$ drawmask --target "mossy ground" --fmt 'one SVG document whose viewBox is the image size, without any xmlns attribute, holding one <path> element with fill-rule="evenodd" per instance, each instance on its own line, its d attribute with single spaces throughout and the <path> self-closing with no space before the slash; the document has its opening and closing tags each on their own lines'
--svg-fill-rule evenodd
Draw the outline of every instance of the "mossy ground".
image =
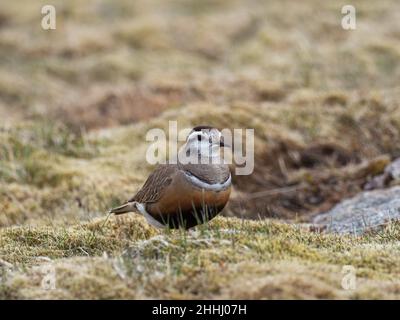
<svg viewBox="0 0 400 320">
<path fill-rule="evenodd" d="M 28 0 L 0 2 L 0 298 L 399 298 L 399 224 L 391 224 L 377 232 L 359 237 L 325 235 L 309 231 L 306 227 L 285 222 L 308 222 L 312 216 L 331 207 L 342 199 L 356 194 L 371 177 L 381 172 L 390 159 L 400 156 L 399 58 L 398 1 L 353 1 L 357 11 L 357 31 L 345 31 L 340 27 L 342 2 L 338 1 L 253 1 L 247 5 L 240 1 L 82 1 L 52 1 L 57 10 L 57 31 L 43 31 L 40 26 L 40 8 L 46 2 Z M 167 129 L 169 120 L 177 120 L 180 128 L 207 123 L 222 128 L 255 128 L 255 173 L 247 177 L 235 176 L 232 198 L 223 216 L 188 233 L 156 231 L 136 215 L 105 220 L 107 210 L 130 197 L 141 185 L 152 168 L 145 160 L 147 130 L 155 127 Z M 348 291 L 341 288 L 343 265 L 353 265 L 357 274 L 357 289 Z M 43 269 L 54 265 L 57 277 L 56 290 L 42 290 Z"/>
<path fill-rule="evenodd" d="M 102 219 L 67 228 L 63 227 L 40 227 L 36 228 L 16 227 L 3 229 L 0 234 L 1 254 L 10 264 L 4 272 L 0 294 L 2 298 L 168 298 L 318 298 L 399 298 L 398 279 L 400 260 L 398 241 L 400 230 L 397 224 L 390 225 L 378 232 L 360 237 L 325 235 L 310 232 L 298 226 L 270 220 L 251 221 L 234 218 L 218 218 L 206 226 L 190 231 L 158 231 L 148 226 L 142 217 L 113 218 L 105 223 Z M 343 269 L 344 265 L 352 265 L 356 271 L 356 287 L 353 291 L 342 289 Z M 55 270 L 56 280 L 54 290 L 47 290 L 42 287 L 43 278 L 49 266 Z"/>
</svg>

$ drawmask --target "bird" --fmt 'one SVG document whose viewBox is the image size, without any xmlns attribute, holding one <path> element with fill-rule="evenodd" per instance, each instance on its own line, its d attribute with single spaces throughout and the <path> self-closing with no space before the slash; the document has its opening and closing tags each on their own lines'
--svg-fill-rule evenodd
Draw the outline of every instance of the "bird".
<svg viewBox="0 0 400 320">
<path fill-rule="evenodd" d="M 176 164 L 169 163 L 158 165 L 148 178 L 140 190 L 130 199 L 120 206 L 112 209 L 108 213 L 117 215 L 137 211 L 143 215 L 149 224 L 157 228 L 182 229 L 189 229 L 198 225 L 206 223 L 219 214 L 225 207 L 230 197 L 232 180 L 229 166 L 221 159 L 221 148 L 230 146 L 226 144 L 220 130 L 211 126 L 201 125 L 193 128 L 188 135 L 184 146 L 178 151 L 188 158 L 183 162 L 179 156 Z"/>
</svg>

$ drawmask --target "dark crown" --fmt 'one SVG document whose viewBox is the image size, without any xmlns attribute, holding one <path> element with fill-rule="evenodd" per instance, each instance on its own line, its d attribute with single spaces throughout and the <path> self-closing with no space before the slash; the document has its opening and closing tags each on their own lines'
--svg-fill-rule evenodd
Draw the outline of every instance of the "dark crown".
<svg viewBox="0 0 400 320">
<path fill-rule="evenodd" d="M 192 129 L 192 132 L 195 131 L 209 130 L 214 129 L 214 127 L 205 125 L 199 125 L 201 126 L 197 126 Z"/>
</svg>

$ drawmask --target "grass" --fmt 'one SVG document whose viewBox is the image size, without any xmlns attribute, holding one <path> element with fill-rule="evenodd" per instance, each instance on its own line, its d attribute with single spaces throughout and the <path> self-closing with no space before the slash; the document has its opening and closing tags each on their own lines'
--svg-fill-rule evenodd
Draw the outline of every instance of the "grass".
<svg viewBox="0 0 400 320">
<path fill-rule="evenodd" d="M 106 223 L 101 219 L 69 228 L 25 228 L 17 227 L 2 229 L 0 236 L 2 258 L 13 266 L 3 275 L 2 298 L 84 298 L 88 299 L 107 298 L 182 298 L 399 298 L 396 289 L 399 259 L 397 239 L 400 231 L 398 224 L 393 224 L 375 233 L 359 237 L 327 235 L 310 232 L 305 228 L 276 221 L 253 221 L 230 218 L 217 218 L 208 225 L 189 232 L 179 231 L 157 231 L 147 225 L 143 218 L 135 215 L 121 218 L 112 218 Z M 355 290 L 346 291 L 341 286 L 343 266 L 351 264 L 356 270 L 357 286 Z M 56 271 L 56 289 L 50 291 L 41 288 L 41 268 L 50 264 Z"/>
<path fill-rule="evenodd" d="M 398 298 L 399 257 L 398 253 L 399 225 L 394 223 L 376 232 L 357 237 L 327 235 L 309 231 L 303 223 L 342 200 L 358 193 L 373 176 L 381 173 L 389 162 L 400 155 L 399 58 L 398 1 L 353 1 L 357 11 L 357 30 L 347 32 L 340 27 L 341 1 L 254 1 L 245 6 L 239 1 L 128 1 L 54 1 L 57 11 L 57 31 L 42 31 L 38 14 L 44 1 L 22 0 L 0 4 L 0 219 L 0 298 L 350 298 Z M 104 224 L 106 211 L 135 194 L 153 168 L 145 162 L 146 132 L 152 128 L 168 129 L 168 120 L 178 121 L 179 129 L 204 124 L 225 128 L 255 128 L 255 173 L 249 176 L 234 176 L 232 197 L 222 216 L 190 232 L 161 232 L 149 227 L 140 216 L 113 217 Z M 343 265 L 354 265 L 357 275 L 357 290 L 347 291 L 341 287 Z M 57 275 L 56 290 L 42 290 L 43 269 L 54 267 Z M 272 192 L 291 189 L 296 192 Z"/>
</svg>

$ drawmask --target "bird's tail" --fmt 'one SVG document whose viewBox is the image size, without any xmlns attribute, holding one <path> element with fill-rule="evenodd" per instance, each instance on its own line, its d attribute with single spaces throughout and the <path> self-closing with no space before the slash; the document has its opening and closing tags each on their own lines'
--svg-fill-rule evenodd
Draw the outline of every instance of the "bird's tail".
<svg viewBox="0 0 400 320">
<path fill-rule="evenodd" d="M 136 202 L 128 202 L 120 206 L 114 208 L 109 211 L 109 213 L 113 213 L 117 215 L 129 212 L 136 211 Z"/>
</svg>

